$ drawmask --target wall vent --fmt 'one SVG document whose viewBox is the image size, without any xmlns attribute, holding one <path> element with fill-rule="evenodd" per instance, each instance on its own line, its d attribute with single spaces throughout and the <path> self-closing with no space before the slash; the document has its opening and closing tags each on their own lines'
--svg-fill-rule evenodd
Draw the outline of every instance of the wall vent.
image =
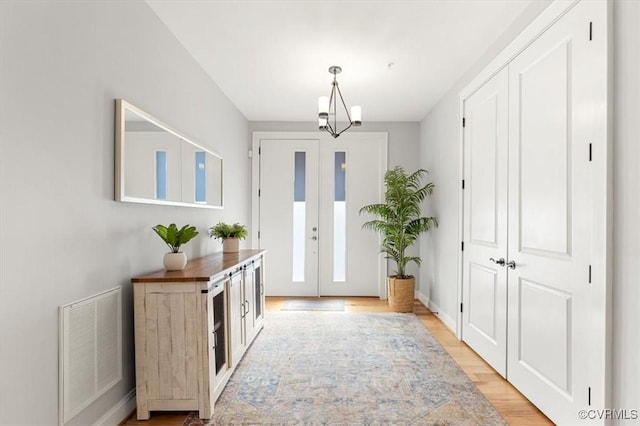
<svg viewBox="0 0 640 426">
<path fill-rule="evenodd" d="M 59 310 L 59 319 L 60 323 L 59 334 L 59 422 L 62 426 L 87 407 L 122 379 L 122 303 L 121 286 L 62 306 Z"/>
</svg>

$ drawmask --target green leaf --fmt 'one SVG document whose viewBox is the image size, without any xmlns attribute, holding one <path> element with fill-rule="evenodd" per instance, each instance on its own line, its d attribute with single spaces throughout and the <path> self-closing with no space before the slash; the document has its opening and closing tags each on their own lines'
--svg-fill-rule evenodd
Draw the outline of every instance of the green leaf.
<svg viewBox="0 0 640 426">
<path fill-rule="evenodd" d="M 168 227 L 159 224 L 152 228 L 168 246 L 173 253 L 177 253 L 182 245 L 190 241 L 198 235 L 198 232 L 194 226 L 186 225 L 178 229 L 174 223 L 171 223 Z"/>
<path fill-rule="evenodd" d="M 214 238 L 224 240 L 228 238 L 237 238 L 242 240 L 247 238 L 248 232 L 246 226 L 235 223 L 232 225 L 220 222 L 214 226 L 209 228 L 209 236 Z"/>
<path fill-rule="evenodd" d="M 381 252 L 397 264 L 397 275 L 404 278 L 406 265 L 412 262 L 420 265 L 422 258 L 414 256 L 405 257 L 405 251 L 414 244 L 422 233 L 430 230 L 438 225 L 437 219 L 433 217 L 422 217 L 421 203 L 434 192 L 435 186 L 431 181 L 423 185 L 422 181 L 428 174 L 428 170 L 420 169 L 408 175 L 400 165 L 387 171 L 384 176 L 385 192 L 385 202 L 363 206 L 358 213 L 371 215 L 375 218 L 362 224 L 362 228 L 380 233 L 382 237 Z"/>
</svg>

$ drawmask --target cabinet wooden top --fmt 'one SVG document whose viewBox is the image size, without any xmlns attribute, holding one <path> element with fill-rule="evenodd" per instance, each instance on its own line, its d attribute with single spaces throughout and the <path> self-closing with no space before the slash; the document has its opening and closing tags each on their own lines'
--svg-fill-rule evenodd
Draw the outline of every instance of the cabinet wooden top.
<svg viewBox="0 0 640 426">
<path fill-rule="evenodd" d="M 267 251 L 262 249 L 247 249 L 241 250 L 237 253 L 218 253 L 194 259 L 189 261 L 184 269 L 180 271 L 171 271 L 161 270 L 150 274 L 132 278 L 133 283 L 183 282 L 207 282 L 216 276 L 234 271 L 238 265 L 259 257 Z"/>
</svg>

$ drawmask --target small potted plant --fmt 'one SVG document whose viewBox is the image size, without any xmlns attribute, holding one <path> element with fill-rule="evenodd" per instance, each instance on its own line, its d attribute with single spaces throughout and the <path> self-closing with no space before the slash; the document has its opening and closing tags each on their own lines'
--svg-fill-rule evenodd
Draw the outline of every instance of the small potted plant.
<svg viewBox="0 0 640 426">
<path fill-rule="evenodd" d="M 185 253 L 179 251 L 181 245 L 185 244 L 194 238 L 199 234 L 195 227 L 188 224 L 179 229 L 173 222 L 168 227 L 159 224 L 153 227 L 152 228 L 168 246 L 171 251 L 165 254 L 163 261 L 165 267 L 167 271 L 183 270 L 187 262 L 187 257 Z"/>
<path fill-rule="evenodd" d="M 370 213 L 378 218 L 364 223 L 362 227 L 379 232 L 382 236 L 381 252 L 385 253 L 387 258 L 395 261 L 397 268 L 396 274 L 388 277 L 388 299 L 390 307 L 397 312 L 413 312 L 413 307 L 415 295 L 415 277 L 406 273 L 406 267 L 408 263 L 413 262 L 420 266 L 421 258 L 416 256 L 407 256 L 405 252 L 418 238 L 420 234 L 429 230 L 438 224 L 436 217 L 421 217 L 421 203 L 433 192 L 435 185 L 430 182 L 422 186 L 422 179 L 428 172 L 422 168 L 411 174 L 407 174 L 402 167 L 398 166 L 386 172 L 384 177 L 385 187 L 385 203 L 369 205 L 361 208 L 360 213 Z"/>
<path fill-rule="evenodd" d="M 239 250 L 239 241 L 247 238 L 247 230 L 245 226 L 238 223 L 231 225 L 220 222 L 209 229 L 209 236 L 216 239 L 221 239 L 223 243 L 223 253 L 237 253 Z"/>
</svg>

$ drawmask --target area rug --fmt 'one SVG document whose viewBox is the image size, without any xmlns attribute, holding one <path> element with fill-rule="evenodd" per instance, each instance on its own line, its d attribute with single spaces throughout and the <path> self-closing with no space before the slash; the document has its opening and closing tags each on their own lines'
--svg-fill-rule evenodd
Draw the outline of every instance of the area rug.
<svg viewBox="0 0 640 426">
<path fill-rule="evenodd" d="M 344 304 L 344 300 L 338 299 L 334 300 L 330 299 L 300 299 L 296 300 L 287 300 L 281 309 L 283 311 L 344 311 L 345 306 Z"/>
<path fill-rule="evenodd" d="M 437 341 L 413 314 L 360 314 L 329 312 L 277 312 L 267 314 L 264 329 L 248 350 L 215 405 L 213 418 L 207 423 L 197 419 L 196 413 L 191 413 L 184 424 L 192 426 L 206 424 L 300 425 L 507 425 L 505 422 Z"/>
</svg>

